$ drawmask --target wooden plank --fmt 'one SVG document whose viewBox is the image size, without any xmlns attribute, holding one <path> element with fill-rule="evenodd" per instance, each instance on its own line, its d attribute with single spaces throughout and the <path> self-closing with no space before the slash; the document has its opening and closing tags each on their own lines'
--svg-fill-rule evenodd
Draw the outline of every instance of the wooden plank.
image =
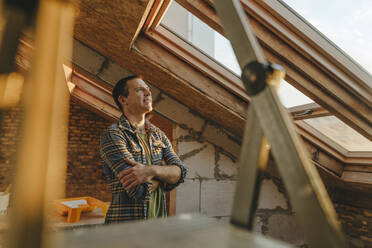
<svg viewBox="0 0 372 248">
<path fill-rule="evenodd" d="M 176 35 L 162 26 L 158 26 L 156 30 L 152 30 L 146 33 L 146 35 L 162 46 L 176 56 L 182 60 L 187 62 L 200 71 L 215 82 L 228 90 L 232 93 L 245 100 L 248 102 L 249 98 L 245 91 L 243 84 L 241 81 L 240 76 L 236 75 L 229 70 L 207 56 L 191 45 L 187 43 Z"/>
<path fill-rule="evenodd" d="M 74 9 L 68 3 L 57 1 L 40 1 L 36 28 L 37 32 L 36 39 L 36 51 L 28 84 L 24 93 L 24 109 L 25 113 L 22 138 L 19 149 L 15 171 L 14 189 L 12 193 L 14 198 L 9 217 L 10 228 L 9 235 L 9 247 L 33 247 L 50 246 L 49 239 L 42 235 L 45 230 L 45 213 L 50 210 L 50 202 L 63 196 L 64 192 L 65 167 L 67 163 L 66 153 L 69 96 L 62 65 L 70 60 L 72 49 L 72 33 L 74 14 Z"/>
<path fill-rule="evenodd" d="M 294 126 L 278 97 L 273 86 L 268 85 L 260 92 L 251 96 L 251 101 L 262 128 L 270 143 L 273 155 L 278 166 L 283 182 L 286 187 L 297 215 L 302 222 L 304 226 L 306 236 L 310 245 L 316 247 L 346 247 L 346 242 L 342 233 L 340 225 L 337 221 L 337 216 L 326 190 L 316 170 L 311 163 L 303 144 L 296 133 Z M 223 23 L 224 29 L 233 47 L 241 68 L 244 69 L 248 62 L 254 61 L 262 64 L 266 61 L 251 29 L 246 21 L 246 17 L 238 0 L 229 1 L 215 0 L 215 6 L 220 17 Z M 262 77 L 258 83 L 270 83 Z M 248 91 L 249 80 L 244 82 Z M 252 77 L 256 76 L 253 72 L 252 75 L 247 75 Z"/>
<path fill-rule="evenodd" d="M 82 229 L 78 232 L 68 231 L 56 234 L 56 238 L 59 242 L 56 248 L 69 247 L 81 248 L 102 247 L 110 248 L 117 247 L 131 247 L 141 248 L 158 246 L 156 247 L 172 248 L 176 247 L 180 248 L 203 247 L 226 248 L 233 247 L 277 248 L 292 247 L 292 246 L 276 240 L 235 227 L 230 224 L 223 224 L 214 219 L 198 215 L 183 214 L 179 216 L 163 219 L 135 222 L 124 224 L 105 226 L 100 226 L 93 229 Z"/>
<path fill-rule="evenodd" d="M 142 59 L 149 63 L 142 62 L 142 68 L 133 68 L 138 74 L 142 74 L 146 80 L 163 91 L 169 94 L 189 107 L 237 134 L 242 132 L 244 125 L 244 119 L 247 103 L 231 94 L 226 90 L 193 68 L 162 48 L 153 44 L 150 40 L 143 38 L 139 38 L 134 46 L 139 47 L 137 60 Z"/>
<path fill-rule="evenodd" d="M 350 165 L 348 164 L 344 166 L 344 171 L 348 171 L 363 172 L 372 173 L 372 165 L 363 166 L 361 165 Z"/>
<path fill-rule="evenodd" d="M 371 157 L 365 158 L 351 157 L 353 158 L 346 158 L 344 162 L 347 164 L 354 165 L 362 164 L 363 166 L 363 164 L 367 165 L 371 165 L 371 161 L 372 161 Z"/>
<path fill-rule="evenodd" d="M 133 47 L 132 46 L 140 33 L 142 30 L 145 24 L 145 22 L 147 18 L 150 13 L 152 7 L 155 1 L 156 0 L 149 0 L 147 4 L 146 8 L 143 15 L 142 16 L 137 27 L 137 29 L 134 34 L 130 43 L 129 47 Z"/>
<path fill-rule="evenodd" d="M 348 157 L 345 158 L 344 163 L 352 165 L 372 165 L 372 156 L 369 152 L 367 156 L 359 156 L 360 154 L 359 152 L 355 152 L 355 154 L 353 153 L 349 153 L 348 152 Z M 350 154 L 353 156 L 349 156 Z"/>
<path fill-rule="evenodd" d="M 93 112 L 106 119 L 113 121 L 119 118 L 121 114 L 121 113 L 117 108 L 112 106 L 88 93 L 80 89 L 75 87 L 71 93 L 71 98 L 77 102 L 81 105 L 87 108 Z"/>
<path fill-rule="evenodd" d="M 155 16 L 152 24 L 152 27 L 156 27 L 161 21 L 162 17 L 163 19 L 164 14 L 167 10 L 170 5 L 172 0 L 164 0 L 164 1 L 158 13 L 159 14 Z"/>
<path fill-rule="evenodd" d="M 257 209 L 258 199 L 261 183 L 261 177 L 260 173 L 265 169 L 261 167 L 267 164 L 261 165 L 262 153 L 263 148 L 262 145 L 264 134 L 259 121 L 252 106 L 250 106 L 247 116 L 247 120 L 243 139 L 239 163 L 239 175 L 237 184 L 235 190 L 234 200 L 231 217 L 231 221 L 232 223 L 252 230 L 253 226 L 254 215 Z"/>
<path fill-rule="evenodd" d="M 82 0 L 77 7 L 80 11 L 75 21 L 74 36 L 83 41 L 91 47 L 107 55 L 108 52 L 113 48 L 122 55 L 128 52 L 130 47 L 131 42 L 136 32 L 147 6 L 148 0 L 131 1 L 117 0 L 105 2 L 94 0 Z M 85 36 L 85 40 L 81 38 Z M 106 49 L 101 48 L 106 47 Z"/>
<path fill-rule="evenodd" d="M 372 173 L 366 172 L 348 171 L 344 171 L 343 175 L 342 176 L 342 180 L 346 182 L 353 183 L 358 183 L 372 185 Z"/>
<path fill-rule="evenodd" d="M 111 87 L 105 86 L 96 78 L 93 79 L 93 76 L 89 75 L 88 74 L 83 72 L 75 67 L 74 67 L 72 75 L 72 79 L 71 82 L 75 84 L 77 88 L 99 99 L 115 108 L 117 108 L 117 107 L 114 101 L 111 93 L 112 89 Z"/>
<path fill-rule="evenodd" d="M 370 161 L 372 164 L 372 151 L 348 151 L 347 155 L 349 159 L 358 158 L 367 158 L 371 159 Z"/>
<path fill-rule="evenodd" d="M 125 46 L 127 52 L 133 40 L 136 36 L 144 23 L 145 19 L 151 8 L 153 0 L 140 0 L 136 1 L 120 0 L 113 0 L 108 2 L 104 2 L 97 0 L 81 0 L 78 7 L 80 11 L 75 23 L 75 33 L 83 33 L 86 35 L 96 36 L 102 34 L 100 33 L 94 32 L 94 28 L 98 26 L 104 27 L 108 25 L 116 28 L 106 31 L 109 33 L 109 37 L 124 38 L 123 40 L 117 40 L 114 42 L 122 44 L 118 48 Z M 93 12 L 106 20 L 102 24 L 99 18 L 93 18 L 96 16 L 89 16 Z M 93 26 L 86 26 L 87 21 L 96 24 Z"/>
<path fill-rule="evenodd" d="M 153 24 L 156 17 L 156 16 L 161 15 L 159 12 L 162 8 L 163 6 L 164 0 L 157 0 L 159 1 L 154 1 L 154 2 L 151 8 L 150 12 L 147 17 L 144 26 L 143 24 L 143 29 L 146 30 L 148 30 Z"/>
<path fill-rule="evenodd" d="M 176 189 L 174 189 L 171 191 L 166 193 L 167 203 L 167 210 L 168 216 L 172 216 L 176 215 L 176 193 L 177 193 Z"/>
<path fill-rule="evenodd" d="M 190 65 L 183 62 L 184 60 L 189 61 L 190 56 L 197 56 L 194 54 L 189 56 L 185 53 L 179 54 L 175 54 L 164 49 L 158 46 L 150 40 L 141 37 L 137 41 L 135 45 L 136 48 L 147 57 L 151 59 L 160 66 L 167 69 L 171 72 L 177 75 L 191 84 L 196 88 L 201 90 L 205 94 L 210 96 L 214 99 L 241 115 L 245 116 L 249 98 L 245 92 L 241 79 L 234 75 L 230 78 L 223 75 L 229 73 L 228 70 L 222 70 L 214 75 L 208 73 L 213 65 L 209 64 L 201 58 L 199 63 Z M 198 69 L 202 67 L 205 71 L 199 72 L 194 67 Z M 183 61 L 177 59 L 181 56 Z M 189 55 L 193 51 L 188 51 Z"/>
<path fill-rule="evenodd" d="M 224 33 L 221 22 L 210 2 L 209 4 L 208 1 L 198 0 L 176 0 L 178 3 L 189 11 L 194 15 L 207 24 L 222 35 L 224 35 Z"/>
</svg>

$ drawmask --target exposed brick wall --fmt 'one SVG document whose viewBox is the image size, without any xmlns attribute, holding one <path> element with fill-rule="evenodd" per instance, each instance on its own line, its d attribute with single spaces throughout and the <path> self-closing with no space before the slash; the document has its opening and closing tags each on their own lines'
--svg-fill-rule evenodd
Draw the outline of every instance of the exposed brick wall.
<svg viewBox="0 0 372 248">
<path fill-rule="evenodd" d="M 69 123 L 68 146 L 68 160 L 66 184 L 66 197 L 91 196 L 104 201 L 110 201 L 111 197 L 108 185 L 103 174 L 102 163 L 99 154 L 99 149 L 100 135 L 103 129 L 109 126 L 112 123 L 83 107 L 71 100 L 70 107 Z"/>
<path fill-rule="evenodd" d="M 92 196 L 105 201 L 110 201 L 110 192 L 102 171 L 102 166 L 98 150 L 99 146 L 100 132 L 112 123 L 72 101 L 71 100 L 69 119 L 68 154 L 68 160 L 66 184 L 66 197 L 85 196 Z M 0 191 L 4 191 L 9 184 L 11 179 L 11 167 L 15 162 L 19 129 L 22 121 L 23 114 L 19 106 L 0 112 Z"/>
<path fill-rule="evenodd" d="M 336 203 L 335 208 L 338 214 L 340 220 L 342 224 L 343 230 L 349 243 L 349 246 L 357 248 L 372 247 L 372 209 L 368 209 L 342 204 Z"/>
<path fill-rule="evenodd" d="M 333 202 L 340 221 L 341 222 L 343 231 L 351 248 L 357 248 L 372 247 L 372 196 L 371 192 L 367 190 L 362 191 L 358 189 L 348 188 L 350 189 L 345 189 L 329 187 L 328 192 Z"/>
<path fill-rule="evenodd" d="M 19 140 L 18 135 L 22 119 L 23 119 L 23 113 L 19 107 L 15 107 L 10 109 L 0 112 L 0 191 L 4 191 L 9 184 L 11 179 L 11 168 L 15 162 L 17 146 Z"/>
</svg>

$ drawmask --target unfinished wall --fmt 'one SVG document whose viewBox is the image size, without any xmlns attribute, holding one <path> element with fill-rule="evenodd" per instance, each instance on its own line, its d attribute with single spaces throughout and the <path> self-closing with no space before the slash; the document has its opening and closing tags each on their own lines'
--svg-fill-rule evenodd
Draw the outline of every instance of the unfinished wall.
<svg viewBox="0 0 372 248">
<path fill-rule="evenodd" d="M 238 170 L 238 161 L 240 153 L 240 139 L 234 135 L 195 113 L 185 106 L 154 88 L 152 88 L 154 99 L 154 110 L 174 122 L 177 127 L 176 140 L 179 156 L 189 170 L 186 182 L 177 189 L 176 214 L 196 212 L 219 219 L 223 222 L 228 222 L 230 218 Z M 301 246 L 304 244 L 303 228 L 295 220 L 294 212 L 291 207 L 286 192 L 275 167 L 274 162 L 270 160 L 269 169 L 263 181 L 256 219 L 255 231 Z"/>
<path fill-rule="evenodd" d="M 232 205 L 233 196 L 237 179 L 238 161 L 240 150 L 240 139 L 212 122 L 204 118 L 176 100 L 160 92 L 157 88 L 151 87 L 153 95 L 155 112 L 173 122 L 176 128 L 173 142 L 177 144 L 178 154 L 190 171 L 184 184 L 177 188 L 176 197 L 176 214 L 184 213 L 197 212 L 216 218 L 224 222 L 229 221 Z M 304 243 L 301 229 L 294 219 L 294 215 L 279 177 L 274 171 L 267 173 L 263 182 L 262 193 L 256 220 L 256 231 L 299 245 Z M 74 48 L 73 63 L 109 85 L 113 85 L 121 78 L 132 74 L 116 64 L 78 41 L 74 41 Z"/>
<path fill-rule="evenodd" d="M 344 232 L 349 243 L 349 247 L 356 248 L 372 247 L 372 194 L 370 190 L 362 190 L 358 188 L 340 189 L 341 188 L 330 187 L 328 191 L 333 202 L 343 228 Z"/>
<path fill-rule="evenodd" d="M 14 165 L 16 157 L 17 145 L 19 140 L 18 135 L 20 131 L 20 128 L 23 117 L 23 113 L 19 107 L 14 107 L 7 110 L 2 110 L 0 113 L 0 192 L 4 191 L 10 183 L 11 179 L 11 167 Z"/>
<path fill-rule="evenodd" d="M 70 102 L 69 125 L 67 154 L 68 160 L 66 180 L 66 197 L 91 196 L 104 201 L 110 201 L 111 197 L 109 187 L 103 173 L 102 164 L 99 153 L 99 148 L 100 136 L 103 130 L 109 126 L 111 122 L 106 120 L 71 100 Z"/>
<path fill-rule="evenodd" d="M 335 207 L 342 225 L 344 231 L 347 236 L 349 243 L 350 247 L 360 248 L 365 247 L 372 247 L 372 209 L 368 209 L 337 203 L 335 203 Z"/>
<path fill-rule="evenodd" d="M 198 212 L 215 217 L 225 222 L 229 221 L 232 204 L 232 199 L 236 183 L 238 167 L 238 161 L 240 150 L 239 137 L 235 136 L 194 112 L 184 105 L 162 93 L 157 89 L 152 87 L 155 111 L 175 124 L 177 128 L 173 138 L 178 148 L 178 154 L 189 169 L 189 173 L 185 183 L 177 189 L 176 200 L 176 213 Z M 286 241 L 301 247 L 306 247 L 302 228 L 295 218 L 295 213 L 291 206 L 283 184 L 272 160 L 270 160 L 268 170 L 263 181 L 258 210 L 256 216 L 255 231 Z M 130 75 L 131 73 L 78 41 L 75 41 L 73 63 L 87 71 L 97 78 L 104 81 L 109 85 L 113 85 L 118 79 Z M 363 219 L 362 223 L 360 239 L 367 239 L 371 237 L 366 234 L 364 220 L 370 231 L 369 210 L 364 214 L 354 214 L 353 209 L 348 207 L 336 205 L 336 209 L 340 214 L 342 223 L 350 223 L 349 217 L 341 217 L 351 215 Z M 356 228 L 351 230 L 346 228 L 348 236 L 357 236 Z"/>
<path fill-rule="evenodd" d="M 68 159 L 66 185 L 66 196 L 69 197 L 89 195 L 106 201 L 110 201 L 110 193 L 105 179 L 102 173 L 102 168 L 98 150 L 100 134 L 103 129 L 112 123 L 100 117 L 88 110 L 71 101 L 69 119 L 68 154 Z M 20 128 L 22 123 L 23 113 L 19 107 L 15 107 L 5 111 L 1 111 L 0 134 L 0 192 L 5 190 L 11 181 L 11 167 L 16 163 L 16 157 L 18 137 L 21 132 Z"/>
</svg>

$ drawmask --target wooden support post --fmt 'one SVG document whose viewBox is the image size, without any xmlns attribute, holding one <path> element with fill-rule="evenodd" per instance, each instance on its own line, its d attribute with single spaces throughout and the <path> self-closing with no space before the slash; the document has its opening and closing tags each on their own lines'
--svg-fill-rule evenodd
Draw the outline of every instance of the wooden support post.
<svg viewBox="0 0 372 248">
<path fill-rule="evenodd" d="M 24 104 L 25 114 L 23 136 L 19 151 L 14 184 L 13 200 L 10 211 L 10 224 L 9 243 L 11 248 L 36 247 L 50 247 L 47 243 L 47 239 L 43 236 L 45 223 L 44 212 L 46 208 L 45 201 L 49 201 L 53 197 L 61 197 L 56 188 L 64 188 L 62 182 L 66 160 L 67 123 L 69 98 L 68 90 L 64 77 L 62 64 L 70 58 L 72 45 L 73 9 L 67 1 L 49 1 L 45 0 L 40 2 L 37 21 L 34 63 L 32 65 L 30 79 L 25 85 Z M 46 183 L 54 183 L 46 188 Z"/>
</svg>

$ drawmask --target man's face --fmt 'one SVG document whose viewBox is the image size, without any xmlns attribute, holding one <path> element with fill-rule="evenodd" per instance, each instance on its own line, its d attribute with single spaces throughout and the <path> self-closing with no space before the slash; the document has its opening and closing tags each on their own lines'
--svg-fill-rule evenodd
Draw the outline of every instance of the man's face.
<svg viewBox="0 0 372 248">
<path fill-rule="evenodd" d="M 138 78 L 133 78 L 135 79 L 132 79 L 127 82 L 128 90 L 129 93 L 124 102 L 124 108 L 126 108 L 129 112 L 133 113 L 137 113 L 144 114 L 152 111 L 152 95 L 150 90 L 148 86 L 142 79 Z"/>
</svg>

